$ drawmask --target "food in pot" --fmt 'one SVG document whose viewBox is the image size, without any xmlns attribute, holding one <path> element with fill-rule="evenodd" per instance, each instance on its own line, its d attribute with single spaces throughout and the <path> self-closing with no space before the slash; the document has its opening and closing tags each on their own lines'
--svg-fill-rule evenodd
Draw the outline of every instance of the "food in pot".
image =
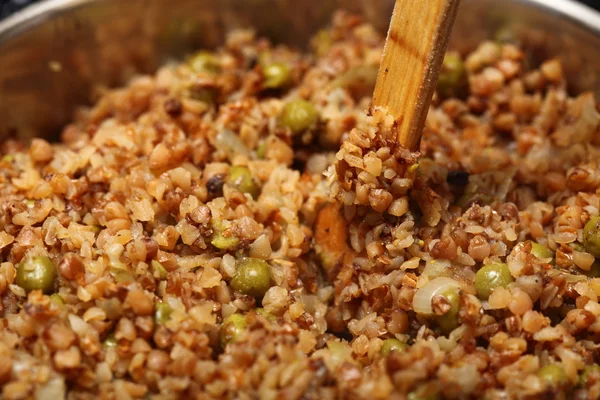
<svg viewBox="0 0 600 400">
<path fill-rule="evenodd" d="M 180 63 L 166 64 L 153 75 L 134 78 L 126 87 L 105 91 L 93 106 L 79 110 L 56 144 L 37 138 L 30 145 L 9 139 L 0 146 L 0 379 L 3 399 L 42 398 L 240 398 L 285 399 L 598 398 L 600 391 L 597 343 L 600 330 L 600 272 L 599 121 L 597 103 L 591 93 L 569 94 L 560 62 L 551 58 L 538 64 L 525 62 L 527 51 L 510 41 L 482 43 L 467 54 L 448 53 L 418 154 L 395 146 L 395 123 L 383 109 L 370 108 L 370 98 L 385 38 L 356 16 L 339 12 L 329 28 L 317 34 L 308 53 L 272 44 L 248 31 L 232 31 L 222 49 L 198 52 Z"/>
</svg>

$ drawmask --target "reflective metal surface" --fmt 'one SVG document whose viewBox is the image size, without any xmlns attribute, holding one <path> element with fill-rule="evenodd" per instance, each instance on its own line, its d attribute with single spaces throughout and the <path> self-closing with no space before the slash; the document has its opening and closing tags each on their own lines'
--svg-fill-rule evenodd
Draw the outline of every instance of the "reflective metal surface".
<svg viewBox="0 0 600 400">
<path fill-rule="evenodd" d="M 49 0 L 29 8 L 0 23 L 0 136 L 17 135 L 21 137 L 52 136 L 71 116 L 76 104 L 89 103 L 92 83 L 115 85 L 121 83 L 135 72 L 150 72 L 171 57 L 177 58 L 195 48 L 216 46 L 221 43 L 227 31 L 239 27 L 252 27 L 275 41 L 304 47 L 308 37 L 329 20 L 334 9 L 341 7 L 360 13 L 381 29 L 386 29 L 394 0 Z M 466 52 L 479 41 L 491 37 L 499 28 L 510 27 L 532 51 L 533 60 L 555 55 L 562 57 L 575 90 L 600 90 L 600 15 L 590 9 L 567 0 L 463 0 L 450 47 Z"/>
</svg>

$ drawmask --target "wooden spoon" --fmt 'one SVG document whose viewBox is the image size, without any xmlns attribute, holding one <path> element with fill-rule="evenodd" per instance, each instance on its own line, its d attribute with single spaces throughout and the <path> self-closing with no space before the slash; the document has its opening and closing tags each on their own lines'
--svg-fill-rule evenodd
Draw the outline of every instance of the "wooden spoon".
<svg viewBox="0 0 600 400">
<path fill-rule="evenodd" d="M 396 0 L 373 95 L 373 105 L 385 107 L 396 120 L 398 128 L 398 145 L 413 151 L 418 149 L 425 120 L 447 47 L 448 41 L 460 0 Z"/>
</svg>

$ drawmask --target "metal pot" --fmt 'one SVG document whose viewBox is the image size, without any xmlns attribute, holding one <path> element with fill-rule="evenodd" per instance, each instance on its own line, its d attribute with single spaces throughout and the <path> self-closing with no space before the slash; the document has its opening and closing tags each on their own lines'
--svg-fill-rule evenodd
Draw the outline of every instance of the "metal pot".
<svg viewBox="0 0 600 400">
<path fill-rule="evenodd" d="M 36 136 L 52 137 L 69 120 L 76 105 L 90 102 L 92 85 L 118 85 L 135 73 L 150 72 L 169 58 L 181 56 L 195 48 L 219 46 L 228 31 L 234 28 L 251 27 L 275 41 L 301 46 L 306 45 L 308 37 L 327 22 L 336 8 L 343 8 L 360 13 L 382 30 L 386 29 L 394 0 L 88 0 L 47 0 L 0 22 L 0 139 L 10 135 L 25 138 Z M 543 58 L 557 56 L 562 59 L 574 91 L 600 90 L 600 14 L 570 0 L 463 0 L 450 47 L 465 52 L 482 40 L 491 38 L 499 30 L 508 31 L 530 50 L 532 64 Z"/>
</svg>

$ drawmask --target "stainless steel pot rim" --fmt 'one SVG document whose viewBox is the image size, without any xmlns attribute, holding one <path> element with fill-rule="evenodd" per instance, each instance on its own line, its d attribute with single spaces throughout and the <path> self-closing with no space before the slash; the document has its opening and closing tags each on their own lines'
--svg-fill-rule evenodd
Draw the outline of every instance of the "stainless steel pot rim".
<svg viewBox="0 0 600 400">
<path fill-rule="evenodd" d="M 575 22 L 579 23 L 583 26 L 592 31 L 597 35 L 600 35 L 600 12 L 597 11 L 586 5 L 576 2 L 573 0 L 518 0 L 522 3 L 528 3 L 533 4 L 542 9 L 544 9 L 551 13 L 562 15 Z M 0 27 L 0 34 L 1 32 L 1 25 Z"/>
<path fill-rule="evenodd" d="M 19 34 L 19 33 L 48 19 L 67 10 L 83 5 L 87 3 L 91 3 L 98 0 L 46 0 L 32 5 L 31 5 L 19 11 L 0 22 L 0 43 Z"/>
<path fill-rule="evenodd" d="M 40 3 L 32 5 L 20 11 L 0 22 L 0 43 L 39 23 L 67 10 L 81 6 L 87 3 L 92 3 L 99 0 L 45 0 Z M 588 6 L 578 3 L 573 0 L 517 0 L 517 2 L 533 5 L 550 13 L 560 15 L 570 20 L 579 24 L 600 36 L 600 13 Z"/>
</svg>

